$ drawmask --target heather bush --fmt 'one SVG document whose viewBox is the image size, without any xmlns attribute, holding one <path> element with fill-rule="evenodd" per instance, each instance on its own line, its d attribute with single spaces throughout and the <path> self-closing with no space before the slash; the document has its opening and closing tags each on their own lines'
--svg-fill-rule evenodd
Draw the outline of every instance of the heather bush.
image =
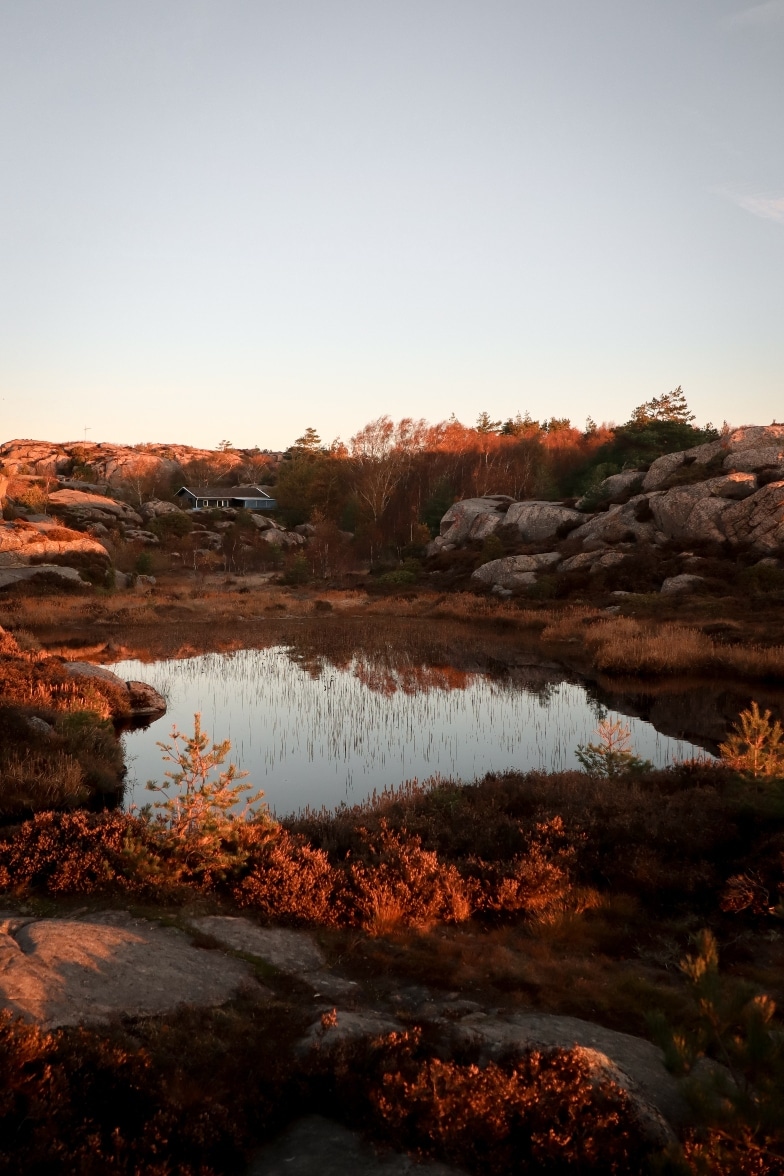
<svg viewBox="0 0 784 1176">
<path fill-rule="evenodd" d="M 484 1068 L 431 1058 L 402 1072 L 387 1074 L 372 1096 L 381 1118 L 404 1143 L 482 1176 L 505 1176 L 509 1173 L 559 1173 L 571 1171 L 606 1176 L 640 1170 L 647 1148 L 629 1100 L 618 1086 L 605 1079 L 598 1081 L 576 1051 L 544 1051 L 532 1051 L 507 1067 L 490 1063 Z"/>
<path fill-rule="evenodd" d="M 10 834 L 7 840 L 0 841 L 0 889 L 21 892 L 29 889 L 53 894 L 106 892 L 115 889 L 128 889 L 133 871 L 128 864 L 144 843 L 145 830 L 142 823 L 127 814 L 119 813 L 92 814 L 78 810 L 73 813 L 46 812 L 37 815 Z"/>
<path fill-rule="evenodd" d="M 279 1006 L 265 1009 L 259 1005 L 241 1010 L 185 1010 L 169 1018 L 148 1020 L 134 1025 L 132 1035 L 117 1024 L 99 1032 L 77 1027 L 46 1033 L 0 1011 L 0 1176 L 142 1176 L 206 1176 L 243 1171 L 251 1143 L 277 1130 L 285 1114 L 286 1055 L 291 1035 L 290 1020 Z"/>
<path fill-rule="evenodd" d="M 309 1067 L 320 1106 L 355 1126 L 359 1124 L 397 1149 L 403 1147 L 480 1176 L 534 1173 L 624 1174 L 643 1171 L 650 1144 L 645 1140 L 628 1097 L 617 1085 L 592 1073 L 579 1051 L 535 1051 L 480 1067 L 470 1059 L 446 1060 L 436 1057 L 419 1029 L 361 1041 L 348 1041 L 310 1055 Z"/>
<path fill-rule="evenodd" d="M 392 830 L 383 819 L 376 834 L 360 830 L 365 846 L 365 860 L 348 865 L 347 902 L 351 917 L 372 932 L 380 933 L 398 926 L 427 926 L 437 922 L 460 922 L 470 917 L 476 896 L 476 887 L 453 866 L 441 860 L 436 852 L 423 849 L 419 837 L 409 836 L 405 830 Z"/>
<path fill-rule="evenodd" d="M 233 894 L 238 905 L 252 908 L 267 917 L 286 922 L 331 925 L 339 922 L 343 913 L 343 907 L 338 890 L 338 873 L 330 863 L 323 850 L 313 848 L 302 838 L 279 828 L 254 853 L 250 872 L 234 889 Z"/>
</svg>

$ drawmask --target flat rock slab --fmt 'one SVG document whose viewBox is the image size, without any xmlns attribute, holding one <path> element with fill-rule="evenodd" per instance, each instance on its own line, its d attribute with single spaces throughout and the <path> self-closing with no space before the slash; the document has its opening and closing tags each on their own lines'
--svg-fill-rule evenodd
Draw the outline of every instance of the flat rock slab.
<svg viewBox="0 0 784 1176">
<path fill-rule="evenodd" d="M 359 1136 L 331 1120 L 315 1115 L 298 1120 L 285 1134 L 261 1151 L 247 1171 L 247 1176 L 418 1176 L 464 1176 L 459 1170 L 438 1163 L 417 1161 L 406 1154 L 377 1151 Z"/>
<path fill-rule="evenodd" d="M 190 921 L 190 925 L 196 930 L 211 937 L 227 948 L 253 955 L 285 974 L 296 977 L 313 988 L 316 994 L 335 999 L 354 996 L 359 990 L 357 983 L 334 974 L 329 969 L 322 951 L 307 932 L 283 928 L 263 927 L 244 917 L 208 916 Z"/>
<path fill-rule="evenodd" d="M 119 1015 L 142 1016 L 166 1014 L 181 1005 L 208 1007 L 224 1003 L 243 988 L 258 987 L 249 964 L 217 951 L 208 951 L 194 946 L 184 933 L 132 917 L 128 912 L 110 912 L 78 919 L 40 919 L 0 916 L 0 1006 L 48 1029 L 81 1023 L 102 1024 Z"/>
<path fill-rule="evenodd" d="M 0 571 L 0 588 L 4 588 L 14 584 L 31 580 L 43 576 L 53 576 L 60 579 L 81 584 L 84 583 L 76 569 L 58 565 L 42 564 L 37 565 L 18 567 L 3 567 Z"/>
</svg>

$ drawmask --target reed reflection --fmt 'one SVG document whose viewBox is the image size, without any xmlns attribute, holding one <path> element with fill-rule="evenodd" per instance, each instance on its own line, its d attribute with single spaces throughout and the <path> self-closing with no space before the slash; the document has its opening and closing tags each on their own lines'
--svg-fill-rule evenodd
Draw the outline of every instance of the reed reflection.
<svg viewBox="0 0 784 1176">
<path fill-rule="evenodd" d="M 196 710 L 202 713 L 202 725 L 214 740 L 231 739 L 234 762 L 249 772 L 252 784 L 264 789 L 270 808 L 281 815 L 304 808 L 353 803 L 406 780 L 436 775 L 471 780 L 488 772 L 512 768 L 554 770 L 577 767 L 573 749 L 591 738 L 599 711 L 582 686 L 558 679 L 550 668 L 529 666 L 495 674 L 418 661 L 410 652 L 393 648 L 357 651 L 346 661 L 283 645 L 148 663 L 127 660 L 112 667 L 124 678 L 143 678 L 168 698 L 169 714 L 149 728 L 124 735 L 129 763 L 128 802 L 142 805 L 150 799 L 144 782 L 163 776 L 159 740 L 165 740 L 172 725 L 190 732 Z M 660 764 L 697 752 L 690 744 L 666 738 L 641 720 L 629 720 L 637 753 Z"/>
</svg>

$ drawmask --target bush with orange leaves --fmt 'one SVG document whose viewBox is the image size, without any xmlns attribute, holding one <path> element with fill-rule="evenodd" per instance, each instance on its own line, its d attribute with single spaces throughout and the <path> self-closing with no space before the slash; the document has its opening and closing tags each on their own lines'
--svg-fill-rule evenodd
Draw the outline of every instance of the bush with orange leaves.
<svg viewBox="0 0 784 1176">
<path fill-rule="evenodd" d="M 51 894 L 90 893 L 131 888 L 133 872 L 128 869 L 130 854 L 143 833 L 140 822 L 123 813 L 92 814 L 78 810 L 73 813 L 44 812 L 24 823 L 10 838 L 0 843 L 0 890 L 43 891 Z"/>
<path fill-rule="evenodd" d="M 454 865 L 446 863 L 435 851 L 423 849 L 420 837 L 408 835 L 405 830 L 394 830 L 382 819 L 377 831 L 371 835 L 366 829 L 358 831 L 364 843 L 364 860 L 349 865 L 346 880 L 346 905 L 350 920 L 376 932 L 382 932 L 400 925 L 425 927 L 436 922 L 459 922 L 469 918 L 476 904 L 477 886 L 473 879 L 463 877 Z"/>
<path fill-rule="evenodd" d="M 556 1050 L 544 1052 L 532 1051 L 508 1066 L 490 1063 L 484 1068 L 431 1058 L 396 1073 L 386 1074 L 371 1096 L 378 1113 L 399 1139 L 412 1148 L 425 1148 L 432 1155 L 483 1176 L 506 1176 L 509 1172 L 542 1174 L 569 1171 L 607 1175 L 639 1171 L 648 1150 L 627 1094 L 609 1080 L 598 1081 L 574 1051 Z"/>
<path fill-rule="evenodd" d="M 325 852 L 309 845 L 303 837 L 278 829 L 254 853 L 251 871 L 234 889 L 233 896 L 238 905 L 253 908 L 262 914 L 285 922 L 333 925 L 340 922 L 341 905 L 336 896 L 337 872 L 330 863 Z"/>
<path fill-rule="evenodd" d="M 327 1050 L 313 1051 L 305 1066 L 321 1110 L 384 1137 L 391 1146 L 431 1157 L 478 1176 L 579 1173 L 583 1176 L 611 1176 L 646 1171 L 646 1157 L 656 1147 L 646 1134 L 627 1093 L 609 1079 L 594 1073 L 580 1051 L 559 1050 L 531 1051 L 481 1066 L 467 1056 L 446 1061 L 435 1055 L 427 1033 L 418 1028 L 374 1038 L 345 1039 Z"/>
<path fill-rule="evenodd" d="M 521 911 L 539 918 L 563 904 L 572 888 L 571 868 L 576 857 L 576 845 L 570 843 L 562 817 L 557 816 L 536 824 L 525 853 L 516 854 L 510 859 L 494 862 L 472 861 L 471 866 L 479 884 L 479 904 L 482 910 L 501 912 Z"/>
</svg>

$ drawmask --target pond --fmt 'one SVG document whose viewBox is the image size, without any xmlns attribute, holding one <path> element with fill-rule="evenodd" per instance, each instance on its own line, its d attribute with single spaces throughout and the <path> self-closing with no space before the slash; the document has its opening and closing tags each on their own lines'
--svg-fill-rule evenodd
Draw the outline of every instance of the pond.
<svg viewBox="0 0 784 1176">
<path fill-rule="evenodd" d="M 168 699 L 168 715 L 147 728 L 124 733 L 128 774 L 126 804 L 144 805 L 152 799 L 145 781 L 162 779 L 166 767 L 157 741 L 167 741 L 173 725 L 189 734 L 196 711 L 212 741 L 231 740 L 230 759 L 247 772 L 255 789 L 263 788 L 269 808 L 280 817 L 304 809 L 353 804 L 409 780 L 439 776 L 469 781 L 492 771 L 577 769 L 575 749 L 591 740 L 602 717 L 621 718 L 631 731 L 633 751 L 659 766 L 706 753 L 689 741 L 663 736 L 648 722 L 602 706 L 592 693 L 563 670 L 530 657 L 511 658 L 512 664 L 480 668 L 477 656 L 430 657 L 392 643 L 323 655 L 294 641 L 267 646 L 150 661 L 126 660 L 111 666 L 122 678 L 146 680 Z"/>
</svg>

